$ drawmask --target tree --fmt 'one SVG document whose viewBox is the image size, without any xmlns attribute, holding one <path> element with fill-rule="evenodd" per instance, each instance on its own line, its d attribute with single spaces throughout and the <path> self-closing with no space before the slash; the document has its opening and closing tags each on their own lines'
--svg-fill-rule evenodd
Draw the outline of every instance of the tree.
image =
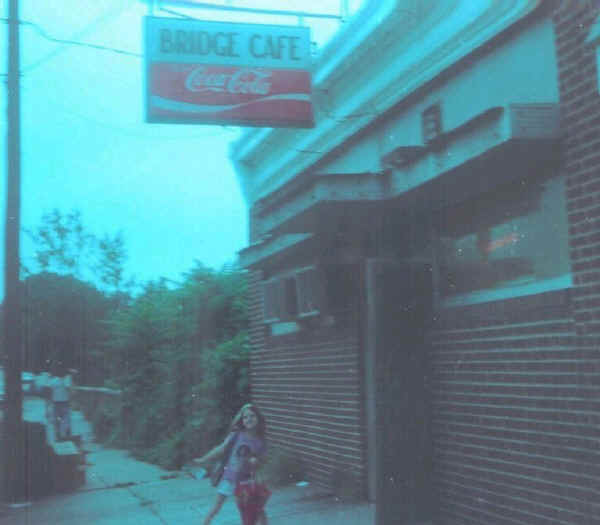
<svg viewBox="0 0 600 525">
<path fill-rule="evenodd" d="M 44 272 L 27 277 L 24 282 L 22 303 L 23 309 L 25 355 L 24 368 L 37 372 L 50 369 L 52 365 L 59 364 L 67 368 L 77 368 L 80 372 L 79 380 L 85 383 L 98 384 L 103 382 L 105 364 L 101 353 L 106 340 L 108 332 L 104 319 L 108 318 L 113 307 L 112 301 L 93 286 L 74 277 L 50 272 Z"/>
<path fill-rule="evenodd" d="M 84 262 L 93 250 L 96 237 L 84 231 L 80 211 L 74 210 L 64 215 L 57 209 L 51 212 L 42 214 L 41 223 L 35 230 L 24 229 L 25 233 L 31 238 L 35 245 L 35 260 L 41 272 L 52 271 L 71 274 L 80 277 Z"/>
<path fill-rule="evenodd" d="M 84 227 L 81 212 L 75 209 L 65 214 L 55 208 L 53 211 L 42 215 L 40 225 L 33 229 L 23 230 L 33 242 L 35 247 L 34 259 L 36 268 L 24 270 L 26 274 L 33 270 L 37 271 L 71 275 L 79 279 L 91 281 L 100 287 L 115 294 L 124 291 L 134 285 L 132 281 L 124 282 L 124 265 L 127 258 L 127 254 L 122 232 L 118 232 L 114 235 L 106 234 L 99 238 Z"/>
<path fill-rule="evenodd" d="M 111 290 L 117 292 L 121 289 L 123 282 L 123 267 L 127 257 L 122 233 L 119 232 L 112 237 L 108 234 L 103 236 L 97 243 L 97 262 L 95 267 L 95 271 L 99 278 L 101 283 L 106 286 Z"/>
<path fill-rule="evenodd" d="M 67 214 L 56 209 L 43 215 L 39 226 L 25 231 L 34 244 L 34 264 L 22 272 L 25 276 L 23 291 L 25 350 L 25 367 L 36 371 L 49 369 L 52 363 L 80 369 L 80 381 L 96 384 L 104 382 L 106 368 L 103 353 L 108 332 L 105 322 L 110 316 L 112 311 L 127 303 L 129 298 L 123 278 L 123 267 L 126 260 L 125 245 L 121 231 L 113 235 L 106 234 L 100 239 L 85 228 L 80 211 L 74 209 Z"/>
<path fill-rule="evenodd" d="M 112 436 L 115 442 L 127 447 L 138 456 L 170 468 L 177 468 L 188 458 L 198 454 L 222 435 L 231 417 L 248 396 L 248 368 L 249 352 L 245 297 L 245 275 L 239 271 L 219 272 L 197 265 L 174 289 L 167 287 L 167 279 L 147 283 L 142 293 L 126 307 L 116 312 L 109 323 L 111 335 L 108 342 L 106 355 L 114 370 L 114 378 L 123 393 L 123 413 L 120 421 L 114 423 Z M 106 423 L 106 413 L 100 417 Z"/>
</svg>

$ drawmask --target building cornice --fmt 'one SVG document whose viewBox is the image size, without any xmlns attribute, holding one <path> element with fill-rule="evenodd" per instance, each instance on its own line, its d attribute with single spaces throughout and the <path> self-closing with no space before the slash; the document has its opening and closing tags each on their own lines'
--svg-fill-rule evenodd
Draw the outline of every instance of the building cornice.
<svg viewBox="0 0 600 525">
<path fill-rule="evenodd" d="M 329 45 L 316 65 L 313 73 L 316 126 L 309 130 L 285 129 L 262 129 L 245 133 L 232 147 L 231 154 L 246 198 L 250 205 L 306 170 L 391 108 L 537 8 L 543 0 L 485 0 L 474 2 L 467 0 L 381 0 L 369 4 L 353 18 L 347 29 Z"/>
</svg>

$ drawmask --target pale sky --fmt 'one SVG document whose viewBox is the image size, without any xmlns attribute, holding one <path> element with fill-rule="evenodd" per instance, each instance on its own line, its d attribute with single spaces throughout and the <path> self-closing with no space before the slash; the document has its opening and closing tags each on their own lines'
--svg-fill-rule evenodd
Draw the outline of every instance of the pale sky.
<svg viewBox="0 0 600 525">
<path fill-rule="evenodd" d="M 247 245 L 247 210 L 228 155 L 228 143 L 238 138 L 242 128 L 217 126 L 148 124 L 143 121 L 143 58 L 109 51 L 52 42 L 48 37 L 94 44 L 143 55 L 142 20 L 149 7 L 139 0 L 20 0 L 20 19 L 36 25 L 21 24 L 22 118 L 22 227 L 35 227 L 43 214 L 57 208 L 64 212 L 79 208 L 85 225 L 95 234 L 123 232 L 129 255 L 126 273 L 143 281 L 163 276 L 176 280 L 198 260 L 215 269 L 234 260 L 238 251 Z M 296 1 L 254 0 L 205 0 L 211 4 L 338 13 L 341 0 Z M 187 9 L 162 2 L 161 6 L 203 19 L 289 25 L 298 24 L 297 18 L 242 14 L 213 10 Z M 1 194 L 1 260 L 4 265 L 4 243 L 6 156 L 6 90 L 0 89 L 0 141 L 3 188 Z M 322 47 L 339 26 L 338 21 L 305 19 L 312 31 L 312 40 Z M 6 23 L 0 24 L 0 73 L 6 73 Z M 21 257 L 26 265 L 31 263 L 32 247 L 22 235 Z M 8 0 L 0 0 L 2 19 L 8 16 Z M 353 13 L 362 1 L 351 0 L 348 6 Z M 154 16 L 172 16 L 155 6 Z"/>
</svg>

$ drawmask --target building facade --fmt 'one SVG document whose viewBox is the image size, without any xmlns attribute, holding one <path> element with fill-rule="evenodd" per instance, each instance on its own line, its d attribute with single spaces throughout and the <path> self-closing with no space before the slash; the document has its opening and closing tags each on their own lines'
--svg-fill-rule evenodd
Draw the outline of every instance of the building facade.
<svg viewBox="0 0 600 525">
<path fill-rule="evenodd" d="M 270 442 L 303 459 L 313 482 L 376 502 L 377 523 L 518 524 L 593 524 L 600 515 L 600 146 L 600 100 L 598 64 L 600 60 L 600 6 L 594 1 L 488 0 L 384 0 L 368 3 L 315 61 L 313 74 L 316 127 L 310 130 L 264 129 L 246 132 L 231 151 L 250 212 L 250 244 L 240 255 L 251 276 L 252 351 L 251 366 L 252 397 L 268 415 Z"/>
</svg>

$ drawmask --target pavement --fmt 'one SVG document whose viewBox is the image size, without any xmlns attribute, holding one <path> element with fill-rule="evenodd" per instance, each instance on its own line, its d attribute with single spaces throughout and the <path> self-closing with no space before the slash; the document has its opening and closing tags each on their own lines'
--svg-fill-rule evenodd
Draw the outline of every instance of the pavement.
<svg viewBox="0 0 600 525">
<path fill-rule="evenodd" d="M 189 472 L 164 470 L 155 465 L 136 460 L 125 451 L 106 448 L 95 442 L 91 427 L 80 412 L 72 411 L 72 432 L 81 436 L 87 464 L 85 485 L 74 492 L 54 495 L 19 507 L 0 506 L 0 525 L 114 525 L 118 524 L 163 525 L 200 524 L 215 499 L 215 491 L 208 481 L 195 479 Z M 370 525 L 374 523 L 374 506 L 364 503 L 356 504 L 344 503 L 308 484 L 274 489 L 266 508 L 270 525 Z M 230 497 L 211 525 L 240 525 L 241 521 L 234 500 Z M 33 419 L 39 419 L 42 408 L 38 400 L 28 399 L 24 407 L 24 416 Z"/>
</svg>

